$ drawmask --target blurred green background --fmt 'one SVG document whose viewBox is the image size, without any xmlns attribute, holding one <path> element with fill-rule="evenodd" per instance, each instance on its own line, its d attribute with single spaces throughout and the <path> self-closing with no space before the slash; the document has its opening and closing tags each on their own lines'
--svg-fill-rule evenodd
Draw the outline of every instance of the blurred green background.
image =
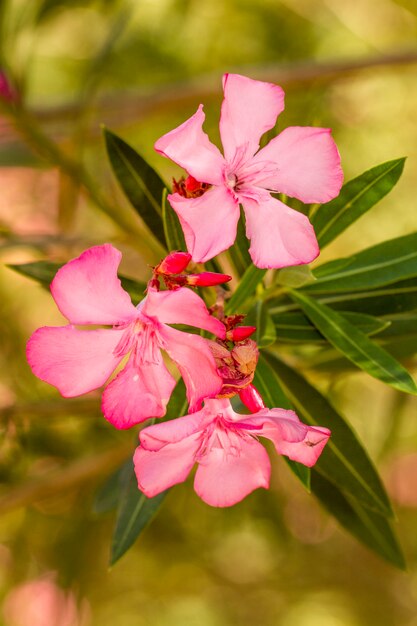
<svg viewBox="0 0 417 626">
<path fill-rule="evenodd" d="M 405 172 L 394 192 L 327 248 L 321 259 L 348 254 L 383 240 L 416 230 L 415 185 L 417 178 L 417 5 L 415 0 L 240 0 L 116 0 L 0 0 L 0 64 L 16 87 L 24 106 L 18 112 L 7 106 L 0 115 L 0 329 L 2 339 L 0 349 L 0 594 L 3 599 L 15 585 L 56 570 L 58 583 L 89 602 L 93 626 L 417 626 L 417 402 L 359 373 L 343 375 L 331 371 L 314 380 L 353 424 L 384 477 L 398 514 L 397 528 L 409 566 L 407 573 L 394 570 L 346 535 L 297 484 L 281 459 L 274 459 L 271 491 L 259 490 L 233 509 L 215 510 L 201 503 L 188 483 L 172 490 L 159 516 L 122 560 L 109 570 L 107 565 L 114 515 L 92 513 L 94 493 L 135 443 L 137 432 L 116 432 L 100 415 L 98 393 L 63 403 L 56 391 L 34 378 L 25 362 L 24 347 L 29 334 L 39 326 L 63 323 L 48 292 L 4 265 L 44 259 L 65 261 L 93 244 L 111 241 L 124 252 L 122 273 L 146 280 L 149 265 L 158 261 L 162 253 L 116 187 L 104 152 L 100 124 L 104 124 L 133 144 L 168 180 L 179 171 L 153 151 L 154 140 L 194 113 L 200 101 L 205 103 L 208 135 L 217 139 L 222 72 L 235 71 L 281 84 L 286 92 L 286 109 L 276 129 L 292 125 L 330 126 L 340 149 L 346 180 L 385 160 L 408 156 Z M 415 357 L 405 364 L 415 372 Z"/>
</svg>

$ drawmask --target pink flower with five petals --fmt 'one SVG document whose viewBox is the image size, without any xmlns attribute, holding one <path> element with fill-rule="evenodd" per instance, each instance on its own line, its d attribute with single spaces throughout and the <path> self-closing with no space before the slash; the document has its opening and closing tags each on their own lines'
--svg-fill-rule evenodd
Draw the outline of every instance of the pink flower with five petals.
<svg viewBox="0 0 417 626">
<path fill-rule="evenodd" d="M 203 398 L 215 396 L 223 384 L 216 370 L 215 362 L 206 340 L 199 336 L 173 329 L 167 324 L 186 324 L 207 330 L 222 338 L 226 337 L 224 325 L 210 315 L 203 301 L 196 294 L 185 288 L 174 291 L 157 291 L 151 288 L 136 308 L 116 275 L 122 254 L 109 244 L 90 248 L 60 269 L 51 284 L 51 292 L 60 311 L 70 322 L 68 326 L 39 328 L 30 338 L 27 345 L 27 359 L 35 375 L 56 387 L 64 397 L 75 397 L 101 387 L 124 358 L 129 355 L 126 365 L 104 390 L 102 404 L 103 414 L 116 428 L 127 428 L 148 418 L 163 416 L 176 381 L 168 371 L 162 359 L 161 350 L 165 351 L 177 365 L 184 380 L 191 412 L 200 409 Z M 79 331 L 75 325 L 100 325 L 113 327 Z"/>
<path fill-rule="evenodd" d="M 155 149 L 184 168 L 192 178 L 203 183 L 208 190 L 195 197 L 185 197 L 179 193 L 168 195 L 169 202 L 178 215 L 183 229 L 188 249 L 194 261 L 204 262 L 230 247 L 235 240 L 238 219 L 240 215 L 239 204 L 243 206 L 246 219 L 246 233 L 251 242 L 250 253 L 255 265 L 264 268 L 278 268 L 311 262 L 320 253 L 313 228 L 306 216 L 292 209 L 272 196 L 270 192 L 280 192 L 308 203 L 328 202 L 339 194 L 343 178 L 338 151 L 328 129 L 312 127 L 288 127 L 259 151 L 261 136 L 275 125 L 277 117 L 284 109 L 284 92 L 279 86 L 234 74 L 226 74 L 223 79 L 224 94 L 220 122 L 220 133 L 224 151 L 224 157 L 201 128 L 205 118 L 202 105 L 192 117 L 175 129 L 161 137 L 155 144 Z"/>
<path fill-rule="evenodd" d="M 315 464 L 330 436 L 328 428 L 305 426 L 293 411 L 281 409 L 262 409 L 252 415 L 240 415 L 234 411 L 228 399 L 207 399 L 202 410 L 193 414 L 163 423 L 150 426 L 140 432 L 140 444 L 134 455 L 135 470 L 139 487 L 148 497 L 152 497 L 172 486 L 184 482 L 196 462 L 198 466 L 194 482 L 195 492 L 209 505 L 223 507 L 234 505 L 258 487 L 268 488 L 271 470 L 269 458 L 265 449 L 258 441 L 258 437 L 266 437 L 272 441 L 277 452 L 310 467 Z"/>
</svg>

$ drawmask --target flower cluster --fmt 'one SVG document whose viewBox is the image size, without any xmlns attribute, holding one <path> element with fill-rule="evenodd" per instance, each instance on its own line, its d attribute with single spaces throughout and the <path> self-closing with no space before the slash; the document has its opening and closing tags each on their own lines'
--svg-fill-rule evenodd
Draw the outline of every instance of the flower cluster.
<svg viewBox="0 0 417 626">
<path fill-rule="evenodd" d="M 304 426 L 293 411 L 265 407 L 261 396 L 252 384 L 258 359 L 258 346 L 251 337 L 256 327 L 241 325 L 244 315 L 225 315 L 222 305 L 209 308 L 191 288 L 221 285 L 232 277 L 212 272 L 187 272 L 190 263 L 205 262 L 234 243 L 240 203 L 245 210 L 247 234 L 251 241 L 250 253 L 256 266 L 275 268 L 309 262 L 318 255 L 318 245 L 309 220 L 270 194 L 279 191 L 307 202 L 324 202 L 336 196 L 343 181 L 337 149 L 326 128 L 288 128 L 260 150 L 260 135 L 272 128 L 283 107 L 284 94 L 279 86 L 226 74 L 220 128 L 224 157 L 201 130 L 204 116 L 201 106 L 193 117 L 157 141 L 155 149 L 187 169 L 187 177 L 174 182 L 174 193 L 168 198 L 183 227 L 188 252 L 173 251 L 154 268 L 144 297 L 135 307 L 117 275 L 122 253 L 109 244 L 92 247 L 60 268 L 51 284 L 52 297 L 69 323 L 65 326 L 39 328 L 28 341 L 27 358 L 35 375 L 56 387 L 64 397 L 79 396 L 106 385 L 101 397 L 104 417 L 118 429 L 129 428 L 145 420 L 164 417 L 176 381 L 173 366 L 184 380 L 189 407 L 188 415 L 142 428 L 134 462 L 139 487 L 149 498 L 186 479 L 194 464 L 198 465 L 194 481 L 196 493 L 211 506 L 231 506 L 255 489 L 269 486 L 270 460 L 258 437 L 270 438 L 277 452 L 310 467 L 316 462 L 331 433 L 327 428 Z M 236 395 L 252 414 L 238 414 L 230 402 Z M 177 324 L 195 328 L 195 333 L 174 328 Z M 203 337 L 198 331 L 211 332 L 211 338 Z"/>
</svg>

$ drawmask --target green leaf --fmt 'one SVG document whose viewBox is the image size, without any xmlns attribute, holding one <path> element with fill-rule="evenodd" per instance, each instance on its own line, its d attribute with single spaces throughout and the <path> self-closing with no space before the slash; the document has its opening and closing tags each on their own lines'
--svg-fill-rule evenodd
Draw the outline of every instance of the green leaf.
<svg viewBox="0 0 417 626">
<path fill-rule="evenodd" d="M 377 166 L 367 171 L 344 185 L 338 197 L 328 203 L 321 205 L 311 218 L 321 250 L 322 249 L 371 208 L 392 189 L 398 180 L 403 170 L 405 158 L 400 158 Z"/>
<path fill-rule="evenodd" d="M 118 136 L 105 128 L 104 135 L 108 157 L 114 173 L 120 185 L 130 202 L 152 233 L 165 248 L 165 239 L 161 205 L 165 184 L 155 171 L 134 149 Z"/>
<path fill-rule="evenodd" d="M 279 341 L 296 342 L 312 342 L 325 341 L 324 337 L 315 327 L 306 315 L 299 311 L 284 313 L 277 313 L 272 318 Z M 352 324 L 367 335 L 373 335 L 381 332 L 391 325 L 389 320 L 381 320 L 375 317 L 365 314 L 350 312 L 340 312 L 340 314 Z"/>
<path fill-rule="evenodd" d="M 274 323 L 268 311 L 266 304 L 259 300 L 257 300 L 245 319 L 245 325 L 254 326 L 256 327 L 256 332 L 252 337 L 257 343 L 259 348 L 264 348 L 273 344 L 276 340 L 276 332 Z"/>
<path fill-rule="evenodd" d="M 389 240 L 346 258 L 334 260 L 320 266 L 314 270 L 314 274 L 317 279 L 315 283 L 305 287 L 303 291 L 318 293 L 333 293 L 339 291 L 349 291 L 373 289 L 392 283 L 417 276 L 417 232 L 412 234 Z"/>
<path fill-rule="evenodd" d="M 263 354 L 266 361 L 275 374 L 279 383 L 298 415 L 301 421 L 312 426 L 321 426 L 328 427 L 332 433 L 328 443 L 316 464 L 314 468 L 344 492 L 352 496 L 365 506 L 385 516 L 392 516 L 392 508 L 388 497 L 376 470 L 359 440 L 349 425 L 322 394 L 316 389 L 301 375 L 269 352 L 265 351 Z"/>
<path fill-rule="evenodd" d="M 138 536 L 152 519 L 160 507 L 168 491 L 165 491 L 152 498 L 148 498 L 138 489 L 137 480 L 134 471 L 132 461 L 131 464 L 131 475 L 125 490 L 121 497 L 115 528 L 112 541 L 110 560 L 110 565 L 114 565 L 133 544 Z"/>
<path fill-rule="evenodd" d="M 253 263 L 249 253 L 249 243 L 245 231 L 245 217 L 242 209 L 240 212 L 240 217 L 237 228 L 237 233 L 235 243 L 228 249 L 228 253 L 237 273 L 242 276 L 248 267 Z"/>
<path fill-rule="evenodd" d="M 130 479 L 131 475 L 132 463 L 130 459 L 113 472 L 99 489 L 96 494 L 93 505 L 93 512 L 99 515 L 109 512 L 117 508 L 121 495 Z"/>
<path fill-rule="evenodd" d="M 354 326 L 344 317 L 327 306 L 299 292 L 293 291 L 291 296 L 300 306 L 316 327 L 329 342 L 345 356 L 363 370 L 372 376 L 395 388 L 408 393 L 417 394 L 417 386 L 408 371 L 386 351 L 367 337 L 364 333 Z"/>
<path fill-rule="evenodd" d="M 268 408 L 280 408 L 291 409 L 292 407 L 283 390 L 276 375 L 271 367 L 261 354 L 258 363 L 255 373 L 254 384 L 262 396 L 265 403 Z M 289 467 L 307 490 L 310 491 L 310 468 L 300 463 L 291 460 L 285 456 L 283 457 Z"/>
<path fill-rule="evenodd" d="M 170 251 L 180 250 L 185 251 L 187 250 L 183 233 L 178 216 L 166 200 L 166 189 L 163 194 L 162 209 L 162 215 L 164 231 L 167 249 Z"/>
<path fill-rule="evenodd" d="M 296 288 L 312 283 L 316 280 L 315 276 L 308 265 L 299 265 L 301 266 L 285 267 L 277 271 L 276 283 L 280 285 Z"/>
<path fill-rule="evenodd" d="M 9 268 L 24 276 L 34 279 L 43 286 L 48 288 L 56 273 L 64 264 L 46 261 L 38 261 L 30 263 L 14 265 L 8 265 Z M 144 298 L 144 294 L 147 284 L 124 276 L 119 276 L 122 286 L 129 294 L 134 302 L 138 302 Z"/>
<path fill-rule="evenodd" d="M 246 302 L 254 296 L 257 286 L 263 279 L 266 273 L 267 269 L 259 269 L 252 264 L 247 267 L 235 291 L 231 297 L 227 302 L 225 308 L 227 313 L 238 313 Z"/>
<path fill-rule="evenodd" d="M 311 490 L 325 508 L 344 528 L 365 545 L 390 563 L 401 569 L 406 569 L 406 564 L 401 549 L 389 522 L 382 516 L 362 506 L 357 500 L 349 498 L 322 475 L 313 469 L 311 475 Z"/>
</svg>

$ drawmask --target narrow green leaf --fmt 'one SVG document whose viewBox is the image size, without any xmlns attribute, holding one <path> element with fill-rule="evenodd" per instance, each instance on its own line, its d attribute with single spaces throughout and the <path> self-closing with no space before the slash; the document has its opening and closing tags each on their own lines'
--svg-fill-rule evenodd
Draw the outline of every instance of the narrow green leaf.
<svg viewBox="0 0 417 626">
<path fill-rule="evenodd" d="M 138 489 L 137 480 L 134 471 L 132 461 L 131 463 L 131 473 L 129 481 L 125 490 L 121 498 L 114 532 L 112 542 L 110 560 L 110 565 L 114 565 L 133 544 L 138 536 L 151 520 L 159 509 L 168 491 L 163 492 L 152 498 L 148 498 Z"/>
<path fill-rule="evenodd" d="M 280 385 L 278 378 L 269 364 L 265 360 L 261 353 L 255 373 L 254 384 L 262 396 L 265 403 L 268 408 L 278 408 L 291 409 L 292 407 Z M 310 492 L 310 468 L 300 463 L 291 460 L 284 456 L 284 458 L 291 470 L 302 483 L 305 488 Z"/>
<path fill-rule="evenodd" d="M 349 425 L 322 394 L 316 389 L 301 375 L 283 362 L 270 352 L 266 351 L 262 354 L 275 374 L 279 383 L 290 401 L 300 420 L 312 426 L 321 426 L 328 427 L 332 433 L 328 443 L 314 468 L 343 491 L 358 500 L 363 505 L 385 516 L 392 516 L 391 504 L 377 472 L 361 443 Z"/>
<path fill-rule="evenodd" d="M 240 212 L 240 218 L 238 223 L 236 239 L 234 244 L 228 249 L 228 253 L 237 273 L 242 276 L 248 267 L 252 264 L 252 260 L 249 254 L 249 244 L 245 230 L 245 217 L 242 209 Z"/>
<path fill-rule="evenodd" d="M 120 185 L 130 202 L 152 233 L 165 248 L 165 239 L 161 205 L 165 184 L 155 171 L 132 147 L 119 137 L 105 128 L 104 135 L 108 157 L 114 173 Z"/>
<path fill-rule="evenodd" d="M 326 341 L 324 336 L 318 331 L 306 315 L 299 311 L 284 313 L 277 313 L 272 318 L 279 341 L 298 342 L 313 342 Z M 375 317 L 365 314 L 350 312 L 340 312 L 340 314 L 352 324 L 367 335 L 374 335 L 381 332 L 391 325 L 389 320 L 381 320 Z"/>
<path fill-rule="evenodd" d="M 364 507 L 356 500 L 350 498 L 344 494 L 333 484 L 322 475 L 313 469 L 311 475 L 311 487 L 312 491 L 326 509 L 345 529 L 366 546 L 390 563 L 401 569 L 406 569 L 406 564 L 400 546 L 389 522 L 382 516 Z"/>
<path fill-rule="evenodd" d="M 354 326 L 344 317 L 327 306 L 310 297 L 303 293 L 292 291 L 291 296 L 299 305 L 317 328 L 335 348 L 360 368 L 372 376 L 395 388 L 408 393 L 417 394 L 417 386 L 408 371 L 386 351 L 367 337 L 364 333 Z"/>
<path fill-rule="evenodd" d="M 324 294 L 344 291 L 366 290 L 380 287 L 385 285 L 417 276 L 417 232 L 408 235 L 389 240 L 346 258 L 339 259 L 323 264 L 314 270 L 314 275 L 317 279 L 315 283 L 304 287 L 304 291 Z"/>
<path fill-rule="evenodd" d="M 237 288 L 231 297 L 227 302 L 225 307 L 227 313 L 236 313 L 240 312 L 243 306 L 248 300 L 254 296 L 257 285 L 261 282 L 265 275 L 267 270 L 265 269 L 259 269 L 252 264 L 247 267 L 244 273 Z"/>
<path fill-rule="evenodd" d="M 344 185 L 338 197 L 328 203 L 321 205 L 311 218 L 321 250 L 372 207 L 391 190 L 398 180 L 403 170 L 405 158 L 400 158 L 379 165 L 367 171 Z"/>
<path fill-rule="evenodd" d="M 120 500 L 121 494 L 124 490 L 131 477 L 132 465 L 131 458 L 113 472 L 99 489 L 96 494 L 93 505 L 93 513 L 100 515 L 109 512 L 117 508 Z"/>
<path fill-rule="evenodd" d="M 276 284 L 294 288 L 298 288 L 311 283 L 315 282 L 316 278 L 308 265 L 299 265 L 301 266 L 285 267 L 277 271 Z"/>
<path fill-rule="evenodd" d="M 266 304 L 258 299 L 250 310 L 245 320 L 245 325 L 254 326 L 256 327 L 256 332 L 252 337 L 256 342 L 259 348 L 264 348 L 273 344 L 276 340 L 276 332 L 274 323 L 268 311 Z"/>
<path fill-rule="evenodd" d="M 48 288 L 56 273 L 65 263 L 60 263 L 45 261 L 38 261 L 24 264 L 12 265 L 8 265 L 9 268 L 24 276 L 31 278 L 38 282 L 43 286 Z M 147 284 L 124 276 L 119 276 L 122 286 L 129 294 L 134 302 L 136 303 L 143 299 L 145 294 L 144 294 Z"/>
<path fill-rule="evenodd" d="M 180 250 L 185 251 L 187 250 L 182 229 L 178 216 L 166 200 L 166 189 L 163 194 L 162 207 L 162 215 L 166 244 L 168 251 Z"/>
</svg>

